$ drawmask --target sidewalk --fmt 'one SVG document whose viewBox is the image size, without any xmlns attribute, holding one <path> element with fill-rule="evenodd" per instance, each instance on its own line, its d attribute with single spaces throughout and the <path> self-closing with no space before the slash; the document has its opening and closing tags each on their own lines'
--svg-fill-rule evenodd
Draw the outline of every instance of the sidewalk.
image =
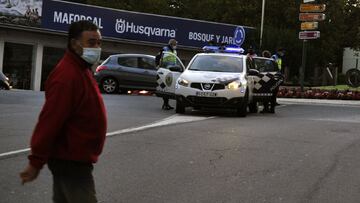
<svg viewBox="0 0 360 203">
<path fill-rule="evenodd" d="M 359 106 L 360 108 L 360 101 L 356 100 L 335 100 L 317 99 L 307 99 L 289 98 L 277 98 L 277 101 L 281 104 L 308 104 L 327 105 L 332 105 L 351 106 Z"/>
</svg>

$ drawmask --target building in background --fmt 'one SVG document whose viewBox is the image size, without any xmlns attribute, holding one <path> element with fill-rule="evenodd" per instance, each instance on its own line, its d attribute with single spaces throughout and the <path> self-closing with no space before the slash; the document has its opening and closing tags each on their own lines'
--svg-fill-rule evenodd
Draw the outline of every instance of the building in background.
<svg viewBox="0 0 360 203">
<path fill-rule="evenodd" d="M 23 89 L 42 90 L 47 77 L 52 69 L 62 56 L 66 48 L 67 42 L 67 32 L 69 25 L 73 22 L 81 20 L 88 20 L 94 22 L 101 30 L 103 37 L 103 47 L 102 60 L 111 54 L 126 53 L 135 53 L 156 55 L 160 48 L 166 44 L 170 38 L 175 38 L 179 43 L 179 56 L 186 63 L 204 46 L 210 41 L 214 41 L 218 43 L 236 44 L 240 42 L 247 42 L 248 37 L 254 29 L 249 27 L 173 17 L 126 11 L 100 7 L 54 0 L 0 0 L 0 69 L 11 79 L 14 88 Z M 239 27 L 246 32 L 242 34 L 238 34 Z"/>
</svg>

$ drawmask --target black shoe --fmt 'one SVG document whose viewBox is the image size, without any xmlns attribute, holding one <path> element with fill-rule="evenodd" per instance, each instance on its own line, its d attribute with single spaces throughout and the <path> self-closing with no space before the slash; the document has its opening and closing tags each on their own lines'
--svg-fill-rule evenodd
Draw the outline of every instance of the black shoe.
<svg viewBox="0 0 360 203">
<path fill-rule="evenodd" d="M 275 113 L 275 109 L 271 109 L 267 112 L 274 114 Z"/>
<path fill-rule="evenodd" d="M 270 110 L 265 110 L 265 109 L 259 112 L 262 113 L 268 113 L 269 111 Z"/>
</svg>

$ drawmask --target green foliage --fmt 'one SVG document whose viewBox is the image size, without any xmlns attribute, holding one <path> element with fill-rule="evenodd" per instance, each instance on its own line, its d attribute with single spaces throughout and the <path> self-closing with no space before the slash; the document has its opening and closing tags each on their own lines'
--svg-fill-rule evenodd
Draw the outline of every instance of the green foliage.
<svg viewBox="0 0 360 203">
<path fill-rule="evenodd" d="M 248 0 L 138 0 L 77 0 L 77 2 L 133 11 L 158 14 L 203 20 L 249 26 L 256 28 L 251 37 L 247 38 L 244 48 L 250 45 L 255 47 L 259 47 L 259 43 L 262 0 L 246 1 Z M 314 66 L 323 66 L 330 62 L 338 64 L 342 64 L 343 47 L 360 48 L 360 0 L 317 0 L 316 3 L 326 3 L 326 20 L 319 23 L 319 29 L 321 32 L 321 38 L 316 40 L 309 40 L 308 45 L 308 57 L 306 71 L 306 77 L 310 77 L 313 73 Z M 299 8 L 302 1 L 276 0 L 277 1 L 266 0 L 263 42 L 260 52 L 265 49 L 270 50 L 273 54 L 278 47 L 282 47 L 287 50 L 286 55 L 285 65 L 290 68 L 291 77 L 297 76 L 300 65 L 301 65 L 302 41 L 298 39 L 298 33 L 300 30 L 300 23 L 298 19 L 299 13 Z"/>
</svg>

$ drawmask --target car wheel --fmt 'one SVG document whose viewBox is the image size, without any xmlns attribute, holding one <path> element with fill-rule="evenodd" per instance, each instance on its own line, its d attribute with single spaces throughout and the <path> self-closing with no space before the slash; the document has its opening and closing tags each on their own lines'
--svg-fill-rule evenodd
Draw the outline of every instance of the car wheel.
<svg viewBox="0 0 360 203">
<path fill-rule="evenodd" d="M 119 86 L 118 88 L 118 83 L 116 79 L 109 77 L 104 79 L 103 78 L 101 85 L 101 87 L 102 91 L 108 94 L 113 94 L 118 92 Z"/>
<path fill-rule="evenodd" d="M 183 114 L 185 113 L 185 107 L 182 102 L 181 102 L 177 100 L 176 103 L 176 110 L 175 108 L 176 113 Z"/>
<path fill-rule="evenodd" d="M 9 88 L 5 85 L 0 83 L 0 90 L 9 90 Z"/>
<path fill-rule="evenodd" d="M 257 102 L 253 102 L 248 105 L 249 107 L 249 112 L 252 113 L 257 113 L 258 111 L 258 103 Z"/>
<path fill-rule="evenodd" d="M 243 99 L 243 100 L 240 105 L 237 109 L 237 115 L 241 117 L 246 117 L 247 115 L 248 98 L 248 91 L 246 91 L 246 93 Z"/>
</svg>

